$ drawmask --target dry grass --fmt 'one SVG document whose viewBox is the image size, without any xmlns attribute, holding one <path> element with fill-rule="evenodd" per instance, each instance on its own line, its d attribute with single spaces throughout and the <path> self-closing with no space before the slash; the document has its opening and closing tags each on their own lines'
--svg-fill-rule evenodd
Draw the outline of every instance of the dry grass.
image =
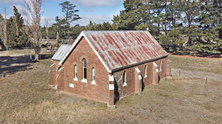
<svg viewBox="0 0 222 124">
<path fill-rule="evenodd" d="M 222 60 L 198 60 L 190 59 L 179 60 L 182 58 L 170 57 L 173 69 L 173 80 L 161 80 L 159 85 L 151 85 L 145 88 L 144 92 L 140 94 L 134 94 L 121 100 L 116 103 L 117 107 L 116 109 L 106 108 L 103 104 L 95 103 L 91 103 L 84 99 L 73 98 L 65 96 L 59 99 L 55 94 L 55 91 L 47 89 L 48 77 L 48 72 L 51 61 L 46 59 L 32 65 L 29 70 L 19 72 L 0 79 L 0 123 L 108 123 L 112 124 L 123 123 L 193 123 L 222 123 L 222 98 L 222 83 L 220 83 L 221 71 L 214 71 L 218 68 L 210 69 L 213 65 L 221 65 Z M 205 84 L 205 76 L 201 76 L 204 74 L 213 77 L 208 79 L 208 84 Z M 179 68 L 181 71 L 181 75 L 178 75 Z M 194 66 L 194 64 L 199 66 Z"/>
</svg>

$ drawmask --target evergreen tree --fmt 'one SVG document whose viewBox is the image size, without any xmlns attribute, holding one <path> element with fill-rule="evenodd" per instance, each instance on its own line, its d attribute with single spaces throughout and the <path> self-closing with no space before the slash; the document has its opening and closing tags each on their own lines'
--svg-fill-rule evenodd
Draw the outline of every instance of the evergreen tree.
<svg viewBox="0 0 222 124">
<path fill-rule="evenodd" d="M 13 6 L 14 16 L 9 19 L 8 18 L 7 25 L 7 35 L 8 39 L 7 43 L 8 47 L 15 48 L 19 48 L 27 46 L 27 43 L 28 39 L 24 32 L 23 27 L 24 26 L 23 23 L 24 23 L 20 13 L 18 13 L 17 7 Z"/>
<path fill-rule="evenodd" d="M 70 23 L 79 19 L 81 19 L 78 14 L 75 14 L 80 10 L 75 9 L 76 5 L 74 5 L 68 1 L 66 1 L 58 5 L 62 6 L 62 12 L 64 13 L 64 17 L 63 21 L 65 22 L 65 26 L 64 24 L 65 30 L 64 34 L 66 37 L 66 33 L 68 33 L 68 37 L 69 37 L 70 31 L 69 32 L 70 24 Z"/>
</svg>

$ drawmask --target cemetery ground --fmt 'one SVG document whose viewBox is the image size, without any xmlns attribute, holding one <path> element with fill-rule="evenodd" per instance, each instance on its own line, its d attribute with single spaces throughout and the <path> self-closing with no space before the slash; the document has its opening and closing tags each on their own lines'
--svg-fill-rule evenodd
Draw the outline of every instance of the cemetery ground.
<svg viewBox="0 0 222 124">
<path fill-rule="evenodd" d="M 0 123 L 108 123 L 112 124 L 125 123 L 203 123 L 218 123 L 222 122 L 222 58 L 196 58 L 190 57 L 170 56 L 169 59 L 171 61 L 172 71 L 172 79 L 166 80 L 164 79 L 160 80 L 159 85 L 148 85 L 141 94 L 134 94 L 122 99 L 116 103 L 116 108 L 107 108 L 105 104 L 68 96 L 57 96 L 56 91 L 48 88 L 48 77 L 49 67 L 52 63 L 49 55 L 44 53 L 44 57 L 39 62 L 31 61 L 29 59 L 29 52 L 22 50 L 24 51 L 13 51 L 0 53 L 0 74 L 5 73 L 0 78 Z"/>
</svg>

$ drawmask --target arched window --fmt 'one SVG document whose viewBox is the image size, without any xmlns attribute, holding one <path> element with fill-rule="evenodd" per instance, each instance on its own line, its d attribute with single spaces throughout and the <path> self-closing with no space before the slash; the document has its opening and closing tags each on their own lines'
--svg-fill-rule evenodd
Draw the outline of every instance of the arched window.
<svg viewBox="0 0 222 124">
<path fill-rule="evenodd" d="M 83 60 L 83 79 L 87 79 L 87 62 L 85 58 Z"/>
<path fill-rule="evenodd" d="M 93 66 L 92 71 L 92 81 L 95 81 L 95 68 Z"/>
<path fill-rule="evenodd" d="M 144 69 L 144 78 L 148 77 L 147 76 L 147 66 L 145 64 Z"/>
<path fill-rule="evenodd" d="M 74 68 L 74 80 L 77 80 L 77 65 L 75 65 Z"/>
<path fill-rule="evenodd" d="M 126 79 L 126 71 L 124 71 L 123 74 L 123 86 L 127 86 Z"/>
<path fill-rule="evenodd" d="M 161 68 L 162 66 L 162 61 L 160 60 L 159 68 L 159 72 L 163 71 L 162 70 Z"/>
<path fill-rule="evenodd" d="M 96 84 L 95 79 L 96 78 L 95 73 L 95 68 L 93 66 L 92 71 L 92 79 L 91 84 Z"/>
</svg>

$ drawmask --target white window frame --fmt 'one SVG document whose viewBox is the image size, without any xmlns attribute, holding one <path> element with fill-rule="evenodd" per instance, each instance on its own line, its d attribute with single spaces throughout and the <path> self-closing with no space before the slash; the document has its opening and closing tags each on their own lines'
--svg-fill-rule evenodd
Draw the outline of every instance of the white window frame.
<svg viewBox="0 0 222 124">
<path fill-rule="evenodd" d="M 159 68 L 159 72 L 163 71 L 162 70 L 161 68 L 162 64 L 162 61 L 160 60 Z"/>
<path fill-rule="evenodd" d="M 78 77 L 77 79 L 78 73 L 78 69 L 76 64 L 75 63 L 74 70 L 74 76 L 73 80 L 78 81 Z"/>
<path fill-rule="evenodd" d="M 96 84 L 95 79 L 96 78 L 95 75 L 95 68 L 93 66 L 92 71 L 92 79 L 91 84 Z"/>
<path fill-rule="evenodd" d="M 83 79 L 81 80 L 81 82 L 87 83 L 87 62 L 86 59 L 84 57 L 82 61 L 83 61 Z M 86 67 L 86 70 L 85 70 Z M 86 71 L 86 73 L 85 72 Z M 85 61 L 84 61 L 85 60 Z M 85 63 L 84 63 L 85 62 Z"/>
<path fill-rule="evenodd" d="M 147 66 L 145 64 L 144 69 L 144 78 L 148 77 L 147 76 Z"/>
<path fill-rule="evenodd" d="M 127 75 L 125 70 L 123 73 L 123 86 L 127 86 L 126 79 L 126 77 Z"/>
</svg>

